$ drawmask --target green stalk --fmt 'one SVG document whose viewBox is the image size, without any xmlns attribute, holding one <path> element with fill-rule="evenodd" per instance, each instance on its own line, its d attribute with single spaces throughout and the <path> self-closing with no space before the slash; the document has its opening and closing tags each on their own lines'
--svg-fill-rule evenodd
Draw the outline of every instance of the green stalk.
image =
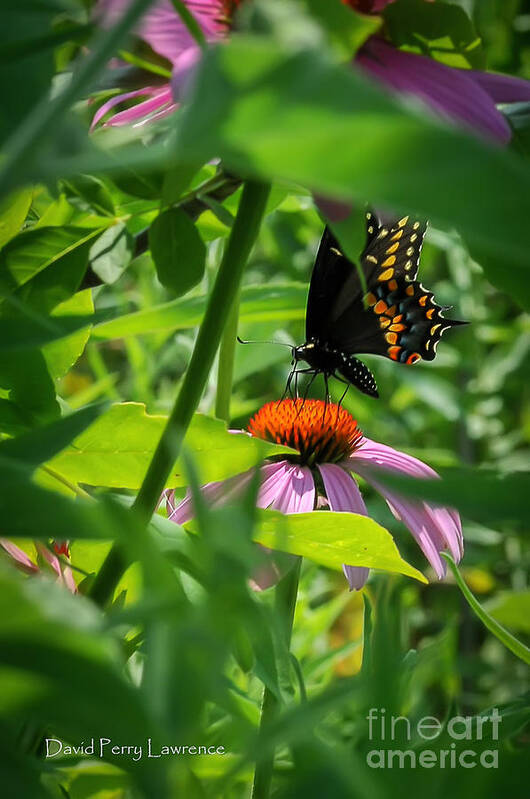
<svg viewBox="0 0 530 799">
<path fill-rule="evenodd" d="M 225 328 L 221 342 L 219 355 L 217 385 L 215 412 L 216 417 L 229 423 L 230 419 L 230 405 L 234 366 L 236 340 L 239 316 L 239 292 L 232 306 Z"/>
<path fill-rule="evenodd" d="M 462 577 L 456 564 L 449 554 L 444 552 L 442 555 L 449 565 L 457 584 L 469 605 L 488 630 L 508 649 L 525 663 L 530 665 L 530 649 L 520 641 L 484 610 L 473 594 L 470 590 Z"/>
<path fill-rule="evenodd" d="M 302 559 L 298 558 L 296 564 L 278 584 L 275 590 L 275 609 L 281 621 L 287 647 L 290 648 L 295 608 L 296 604 Z M 252 799 L 269 799 L 274 763 L 274 750 L 256 763 L 252 795 Z M 266 734 L 268 727 L 276 719 L 279 708 L 279 699 L 266 687 L 263 696 L 260 724 L 260 734 Z"/>
<path fill-rule="evenodd" d="M 89 90 L 96 75 L 116 52 L 122 42 L 138 20 L 149 7 L 154 0 L 133 0 L 118 23 L 111 28 L 98 34 L 97 44 L 83 61 L 66 86 L 57 96 L 51 99 L 48 95 L 44 96 L 24 120 L 5 145 L 4 156 L 0 170 L 0 183 L 3 192 L 9 191 L 12 183 L 32 158 L 35 149 L 51 131 L 56 130 L 61 123 L 60 117 L 69 109 L 76 100 Z"/>
<path fill-rule="evenodd" d="M 180 453 L 183 440 L 206 384 L 225 325 L 238 293 L 244 268 L 258 233 L 265 210 L 270 186 L 250 181 L 245 183 L 237 214 L 208 303 L 195 345 L 191 360 L 180 390 L 133 506 L 133 510 L 146 526 L 154 512 L 172 469 Z M 90 595 L 98 604 L 103 605 L 110 599 L 128 563 L 118 546 L 113 546 L 94 581 Z"/>
</svg>

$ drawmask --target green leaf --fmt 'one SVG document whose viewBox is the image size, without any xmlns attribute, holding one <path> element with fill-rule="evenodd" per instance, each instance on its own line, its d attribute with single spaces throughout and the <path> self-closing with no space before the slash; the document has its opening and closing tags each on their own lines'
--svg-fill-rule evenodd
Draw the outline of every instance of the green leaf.
<svg viewBox="0 0 530 799">
<path fill-rule="evenodd" d="M 526 523 L 528 516 L 527 498 L 530 493 L 530 472 L 517 472 L 510 474 L 504 474 L 490 470 L 480 470 L 469 468 L 446 468 L 439 470 L 443 480 L 428 480 L 404 477 L 377 468 L 377 480 L 407 496 L 425 499 L 438 504 L 457 508 L 466 516 L 490 526 L 496 523 L 508 521 Z"/>
<path fill-rule="evenodd" d="M 153 222 L 149 231 L 149 245 L 159 280 L 167 288 L 174 292 L 179 296 L 187 292 L 202 279 L 205 266 L 206 248 L 193 222 L 185 212 L 177 208 L 171 208 L 161 213 Z"/>
<path fill-rule="evenodd" d="M 254 534 L 254 540 L 267 547 L 305 557 L 321 565 L 334 569 L 341 570 L 344 563 L 351 565 L 373 568 L 406 575 L 426 583 L 426 578 L 416 569 L 402 559 L 390 533 L 370 518 L 353 513 L 319 512 L 301 513 L 286 515 L 276 511 L 265 510 L 259 512 L 257 530 Z"/>
<path fill-rule="evenodd" d="M 0 352 L 22 351 L 40 347 L 50 342 L 69 336 L 73 332 L 87 327 L 92 322 L 92 317 L 88 315 L 69 315 L 61 318 L 47 317 L 0 317 Z"/>
<path fill-rule="evenodd" d="M 3 200 L 0 206 L 0 249 L 20 231 L 25 220 L 31 205 L 33 193 L 33 189 L 22 189 Z"/>
<path fill-rule="evenodd" d="M 180 118 L 175 155 L 181 159 L 222 158 L 229 168 L 249 174 L 295 181 L 336 199 L 376 203 L 399 212 L 407 210 L 426 217 L 443 229 L 455 225 L 470 242 L 519 265 L 521 291 L 529 284 L 523 278 L 527 270 L 526 200 L 530 192 L 530 171 L 527 164 L 502 148 L 493 147 L 383 92 L 349 67 L 335 66 L 319 51 L 289 53 L 268 41 L 240 36 L 221 48 L 207 52 L 198 75 L 194 97 L 184 116 Z"/>
<path fill-rule="evenodd" d="M 124 223 L 120 222 L 104 231 L 90 248 L 89 260 L 91 268 L 101 279 L 104 283 L 111 284 L 117 281 L 130 263 L 134 248 L 134 242 Z"/>
<path fill-rule="evenodd" d="M 54 384 L 51 378 L 42 351 L 31 349 L 25 352 L 23 357 L 17 352 L 0 351 L 0 389 L 8 393 L 9 401 L 15 405 L 20 413 L 26 420 L 28 426 L 32 426 L 37 421 L 47 421 L 60 415 L 59 406 L 56 399 L 56 393 Z"/>
<path fill-rule="evenodd" d="M 75 597 L 49 581 L 25 579 L 5 567 L 0 570 L 0 651 L 0 689 L 3 693 L 9 684 L 9 675 L 13 673 L 37 688 L 31 696 L 19 690 L 18 696 L 12 697 L 13 709 L 27 713 L 30 708 L 32 718 L 52 724 L 55 736 L 73 740 L 89 740 L 93 735 L 98 741 L 102 722 L 109 729 L 106 736 L 145 742 L 145 729 L 153 729 L 154 721 L 150 717 L 138 691 L 125 679 L 122 671 L 123 663 L 117 643 L 105 628 L 103 616 L 92 603 L 80 596 Z"/>
<path fill-rule="evenodd" d="M 488 614 L 476 599 L 467 586 L 462 577 L 456 565 L 450 556 L 446 553 L 442 553 L 442 555 L 448 563 L 458 585 L 467 602 L 478 617 L 486 627 L 501 643 L 518 657 L 526 663 L 530 665 L 530 649 L 512 635 L 499 624 L 492 616 Z"/>
<path fill-rule="evenodd" d="M 106 407 L 106 403 L 99 403 L 87 407 L 45 426 L 12 439 L 0 441 L 0 458 L 11 458 L 35 467 L 51 458 L 67 446 L 101 414 Z"/>
<path fill-rule="evenodd" d="M 347 58 L 351 59 L 366 39 L 380 27 L 380 20 L 376 17 L 358 14 L 342 3 L 331 3 L 327 0 L 304 0 L 305 4 L 313 17 L 328 31 L 333 40 L 339 44 L 341 53 Z"/>
<path fill-rule="evenodd" d="M 75 318 L 79 320 L 77 326 L 72 325 L 73 329 L 70 335 L 56 340 L 45 345 L 42 351 L 51 375 L 54 379 L 62 378 L 80 357 L 90 336 L 94 308 L 91 289 L 79 292 L 53 309 L 51 318 L 55 324 L 61 325 L 65 320 L 71 320 Z"/>
<path fill-rule="evenodd" d="M 92 333 L 93 339 L 104 340 L 167 330 L 186 329 L 200 324 L 206 307 L 207 297 L 202 295 L 180 299 L 113 319 L 95 326 Z M 239 317 L 239 322 L 255 322 L 303 319 L 305 315 L 305 310 L 307 295 L 307 285 L 297 283 L 286 283 L 276 284 L 272 283 L 265 286 L 248 285 L 242 289 Z"/>
<path fill-rule="evenodd" d="M 471 20 L 463 9 L 456 5 L 443 2 L 438 2 L 434 4 L 426 3 L 422 0 L 398 0 L 386 7 L 383 13 L 390 39 L 396 46 L 431 57 L 453 67 L 481 69 L 485 67 L 485 58 L 480 39 Z"/>
<path fill-rule="evenodd" d="M 0 254 L 0 291 L 7 293 L 26 283 L 32 278 L 55 262 L 79 248 L 99 234 L 101 230 L 90 230 L 73 227 L 66 226 L 62 227 L 45 227 L 29 230 L 18 235 L 7 244 Z"/>
<path fill-rule="evenodd" d="M 139 489 L 165 424 L 167 417 L 146 414 L 145 405 L 138 403 L 122 403 L 114 405 L 66 449 L 49 463 L 52 468 L 72 481 L 93 485 Z M 216 419 L 196 413 L 185 439 L 185 446 L 194 456 L 202 482 L 221 480 L 249 469 L 265 457 L 291 451 L 287 448 L 264 442 L 244 434 L 233 434 L 228 432 L 224 423 Z M 167 485 L 174 487 L 186 485 L 181 460 L 176 463 Z"/>
</svg>

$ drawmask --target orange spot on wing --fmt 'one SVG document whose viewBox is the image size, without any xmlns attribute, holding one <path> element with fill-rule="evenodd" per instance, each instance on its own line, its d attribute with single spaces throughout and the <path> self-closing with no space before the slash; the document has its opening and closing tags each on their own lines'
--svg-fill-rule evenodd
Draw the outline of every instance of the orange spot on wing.
<svg viewBox="0 0 530 799">
<path fill-rule="evenodd" d="M 393 360 L 398 360 L 399 354 L 402 348 L 399 346 L 392 346 L 387 349 L 389 357 Z"/>
<path fill-rule="evenodd" d="M 397 333 L 393 332 L 388 332 L 385 334 L 385 338 L 388 343 L 392 345 L 395 345 L 398 339 Z"/>
<path fill-rule="evenodd" d="M 380 326 L 383 330 L 391 324 L 391 320 L 383 316 L 381 316 L 379 320 Z"/>
<path fill-rule="evenodd" d="M 408 356 L 406 363 L 410 365 L 414 364 L 415 363 L 421 359 L 421 356 L 417 353 L 415 352 Z"/>
<path fill-rule="evenodd" d="M 388 289 L 389 287 L 390 291 L 394 291 L 397 290 L 398 286 L 397 282 L 395 279 L 391 279 L 388 284 Z"/>
<path fill-rule="evenodd" d="M 406 325 L 402 324 L 392 324 L 390 328 L 390 330 L 397 332 L 401 332 L 405 330 L 406 330 Z"/>
<path fill-rule="evenodd" d="M 413 296 L 414 294 L 414 286 L 411 285 L 406 288 L 406 294 L 409 296 Z"/>
<path fill-rule="evenodd" d="M 435 311 L 435 308 L 430 308 L 426 313 L 426 315 L 427 319 L 431 320 Z"/>
<path fill-rule="evenodd" d="M 368 293 L 366 296 L 366 302 L 367 302 L 369 306 L 371 306 L 375 305 L 377 301 L 377 297 L 372 293 Z"/>
<path fill-rule="evenodd" d="M 380 300 L 375 304 L 374 308 L 374 312 L 379 315 L 380 314 L 384 313 L 387 309 L 387 304 L 383 301 L 385 300 Z"/>
<path fill-rule="evenodd" d="M 423 295 L 423 296 L 419 298 L 419 303 L 421 306 L 425 306 L 427 299 L 427 295 Z"/>
<path fill-rule="evenodd" d="M 394 323 L 397 323 L 401 322 L 402 318 L 403 318 L 403 314 L 398 314 L 400 315 L 395 316 L 393 320 Z"/>
</svg>

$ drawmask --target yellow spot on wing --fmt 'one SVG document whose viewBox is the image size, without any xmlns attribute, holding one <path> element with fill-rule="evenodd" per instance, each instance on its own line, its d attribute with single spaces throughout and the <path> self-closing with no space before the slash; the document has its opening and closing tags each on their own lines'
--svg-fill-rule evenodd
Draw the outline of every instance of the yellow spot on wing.
<svg viewBox="0 0 530 799">
<path fill-rule="evenodd" d="M 395 255 L 391 255 L 380 265 L 383 267 L 388 267 L 393 266 L 396 260 L 396 256 Z"/>
<path fill-rule="evenodd" d="M 403 229 L 401 229 L 399 230 L 391 236 L 391 241 L 397 241 L 402 237 L 403 233 Z"/>
<path fill-rule="evenodd" d="M 378 276 L 378 281 L 386 281 L 390 279 L 393 275 L 394 274 L 394 270 L 393 268 L 389 268 L 384 271 Z"/>
<path fill-rule="evenodd" d="M 386 251 L 387 254 L 391 254 L 395 252 L 399 247 L 399 242 L 396 242 L 390 246 Z"/>
<path fill-rule="evenodd" d="M 403 227 L 406 225 L 409 219 L 409 216 L 405 216 L 398 222 L 398 226 L 402 228 Z"/>
<path fill-rule="evenodd" d="M 385 334 L 385 338 L 388 343 L 394 345 L 396 344 L 398 338 L 397 333 L 393 332 L 388 332 Z"/>
</svg>

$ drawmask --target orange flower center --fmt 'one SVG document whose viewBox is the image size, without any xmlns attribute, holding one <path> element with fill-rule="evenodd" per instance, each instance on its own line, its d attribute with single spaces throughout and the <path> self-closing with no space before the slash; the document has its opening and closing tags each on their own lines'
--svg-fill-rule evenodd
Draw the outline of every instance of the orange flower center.
<svg viewBox="0 0 530 799">
<path fill-rule="evenodd" d="M 303 464 L 326 463 L 335 463 L 352 454 L 362 438 L 362 433 L 353 417 L 344 409 L 333 403 L 325 403 L 320 400 L 300 398 L 296 400 L 288 399 L 270 402 L 263 406 L 249 422 L 248 431 L 254 436 L 275 443 L 291 447 L 300 453 L 300 459 Z"/>
</svg>

